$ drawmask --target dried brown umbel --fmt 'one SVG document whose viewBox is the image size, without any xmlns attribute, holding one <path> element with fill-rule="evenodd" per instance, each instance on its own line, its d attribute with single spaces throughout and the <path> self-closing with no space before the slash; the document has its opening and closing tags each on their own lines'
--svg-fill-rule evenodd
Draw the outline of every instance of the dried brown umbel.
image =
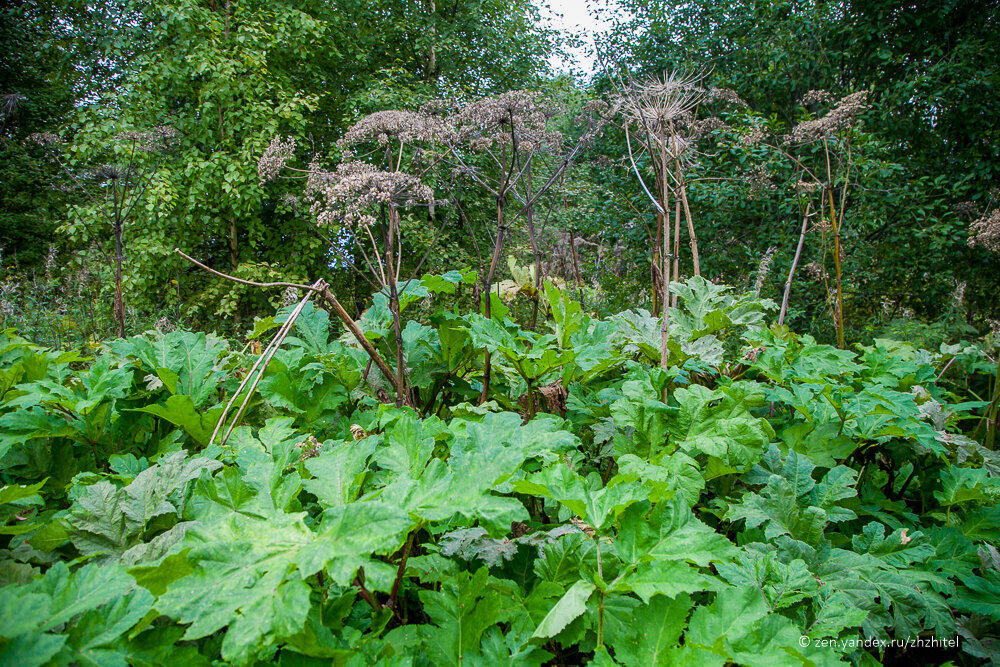
<svg viewBox="0 0 1000 667">
<path fill-rule="evenodd" d="M 758 126 L 754 126 L 740 135 L 738 138 L 740 144 L 745 147 L 752 147 L 761 144 L 767 137 L 766 132 Z"/>
<path fill-rule="evenodd" d="M 867 99 L 868 91 L 860 91 L 846 96 L 838 101 L 833 108 L 827 114 L 816 119 L 802 122 L 795 126 L 788 138 L 789 143 L 803 144 L 831 137 L 855 126 L 861 113 L 868 108 Z"/>
<path fill-rule="evenodd" d="M 693 110 L 708 97 L 708 92 L 701 86 L 702 74 L 683 75 L 675 71 L 667 71 L 662 76 L 640 84 L 633 84 L 630 91 L 624 97 L 622 107 L 624 112 L 630 120 L 652 136 L 669 136 L 675 134 L 680 123 L 691 118 Z"/>
<path fill-rule="evenodd" d="M 807 264 L 803 267 L 807 275 L 808 275 L 813 279 L 818 281 L 826 279 L 828 275 L 824 266 L 818 262 L 813 261 Z"/>
<path fill-rule="evenodd" d="M 763 287 L 765 281 L 770 271 L 771 266 L 776 250 L 775 246 L 770 246 L 762 257 L 758 266 L 753 292 L 755 295 L 759 296 Z"/>
<path fill-rule="evenodd" d="M 322 170 L 315 161 L 310 167 L 305 192 L 305 200 L 310 203 L 310 211 L 321 225 L 339 222 L 349 226 L 367 227 L 377 222 L 373 212 L 379 205 L 404 206 L 422 202 L 429 203 L 433 200 L 433 191 L 416 177 L 402 172 L 388 172 L 379 170 L 369 164 L 355 161 L 339 164 L 333 172 Z"/>
<path fill-rule="evenodd" d="M 557 149 L 562 145 L 562 134 L 548 127 L 555 110 L 541 103 L 537 93 L 526 91 L 510 91 L 501 95 L 480 100 L 468 105 L 450 118 L 455 131 L 450 140 L 466 142 L 473 151 L 487 151 L 495 145 L 507 145 L 517 142 L 520 150 L 531 152 L 542 148 Z"/>
<path fill-rule="evenodd" d="M 418 142 L 433 142 L 445 139 L 452 133 L 439 117 L 428 113 L 407 111 L 388 110 L 373 113 L 363 118 L 348 129 L 344 136 L 337 143 L 338 148 L 344 150 L 362 144 L 373 142 L 381 146 L 386 146 L 393 140 L 406 144 Z"/>
<path fill-rule="evenodd" d="M 155 152 L 167 149 L 179 137 L 179 132 L 171 126 L 161 125 L 147 131 L 139 131 L 133 130 L 122 132 L 115 137 L 117 141 L 131 144 L 138 150 L 146 152 Z"/>
<path fill-rule="evenodd" d="M 1000 209 L 997 209 L 988 215 L 984 215 L 970 225 L 968 244 L 971 247 L 982 247 L 993 253 L 1000 254 Z"/>
<path fill-rule="evenodd" d="M 965 201 L 954 204 L 951 209 L 959 216 L 970 220 L 979 217 L 979 209 L 976 203 L 972 201 Z"/>
<path fill-rule="evenodd" d="M 290 193 L 285 193 L 280 200 L 281 205 L 291 210 L 296 215 L 298 215 L 301 202 L 300 198 Z"/>
<path fill-rule="evenodd" d="M 30 134 L 26 139 L 26 141 L 40 146 L 47 147 L 61 143 L 62 139 L 56 134 L 48 132 Z"/>
<path fill-rule="evenodd" d="M 697 139 L 707 136 L 717 131 L 729 129 L 729 125 L 717 116 L 710 116 L 704 119 L 692 121 L 689 126 L 689 131 L 692 138 Z"/>
<path fill-rule="evenodd" d="M 763 165 L 755 165 L 746 171 L 746 181 L 750 188 L 749 198 L 754 199 L 764 193 L 777 190 L 777 186 L 774 181 L 774 175 Z"/>
<path fill-rule="evenodd" d="M 818 104 L 822 104 L 832 102 L 836 96 L 828 91 L 820 89 L 814 89 L 803 94 L 798 103 L 803 106 L 810 106 Z"/>
<path fill-rule="evenodd" d="M 293 157 L 296 145 L 295 139 L 291 137 L 284 139 L 280 137 L 274 137 L 258 162 L 258 174 L 261 184 L 271 181 L 277 178 L 289 160 Z"/>
<path fill-rule="evenodd" d="M 800 180 L 795 184 L 794 188 L 797 194 L 811 194 L 819 189 L 820 185 L 814 181 L 810 181 Z M 827 223 L 828 227 L 829 223 Z"/>
<path fill-rule="evenodd" d="M 714 87 L 708 91 L 708 95 L 711 99 L 723 101 L 732 104 L 743 107 L 749 106 L 736 92 L 730 89 Z"/>
<path fill-rule="evenodd" d="M 595 122 L 595 120 L 605 117 L 610 108 L 606 102 L 599 99 L 586 101 L 581 109 L 581 113 L 575 118 L 575 122 L 582 126 L 589 126 Z"/>
</svg>

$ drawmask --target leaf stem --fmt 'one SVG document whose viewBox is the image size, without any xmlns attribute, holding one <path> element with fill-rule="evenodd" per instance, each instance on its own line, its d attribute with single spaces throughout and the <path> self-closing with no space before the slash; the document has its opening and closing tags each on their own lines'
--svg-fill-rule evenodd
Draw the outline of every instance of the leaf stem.
<svg viewBox="0 0 1000 667">
<path fill-rule="evenodd" d="M 374 599 L 371 593 L 366 588 L 361 579 L 360 573 L 356 578 L 355 576 L 354 585 L 358 587 L 361 596 L 369 605 L 373 610 L 378 611 L 382 608 Z M 363 570 L 361 570 L 362 574 Z"/>
</svg>

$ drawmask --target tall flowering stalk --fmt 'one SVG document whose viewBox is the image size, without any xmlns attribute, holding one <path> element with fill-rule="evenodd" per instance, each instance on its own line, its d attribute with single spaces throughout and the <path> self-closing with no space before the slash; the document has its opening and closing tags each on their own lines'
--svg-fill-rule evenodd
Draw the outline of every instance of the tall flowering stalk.
<svg viewBox="0 0 1000 667">
<path fill-rule="evenodd" d="M 682 211 L 685 217 L 695 276 L 700 274 L 698 246 L 686 193 L 684 165 L 692 155 L 694 137 L 694 112 L 699 105 L 710 98 L 710 92 L 703 88 L 701 74 L 687 75 L 667 71 L 661 77 L 639 82 L 617 80 L 622 103 L 626 140 L 632 169 L 657 213 L 657 229 L 652 248 L 652 258 L 654 293 L 654 311 L 662 310 L 661 335 L 661 366 L 667 369 L 669 354 L 669 284 L 679 277 L 680 228 Z M 652 184 L 648 184 L 638 165 L 643 155 L 647 156 L 653 173 Z M 673 235 L 671 231 L 671 214 L 673 218 Z M 671 197 L 674 205 L 671 213 Z"/>
<path fill-rule="evenodd" d="M 481 277 L 481 289 L 488 295 L 493 284 L 513 218 L 509 214 L 508 208 L 521 189 L 527 194 L 520 198 L 526 219 L 530 221 L 535 195 L 531 187 L 531 167 L 536 155 L 546 152 L 558 152 L 562 144 L 562 134 L 548 128 L 554 110 L 540 103 L 537 93 L 523 91 L 511 91 L 502 95 L 473 102 L 453 114 L 449 121 L 456 131 L 449 146 L 451 155 L 462 173 L 488 192 L 496 203 L 496 231 L 493 250 L 487 273 Z M 537 244 L 532 223 L 529 232 L 538 263 Z M 490 300 L 487 295 L 484 307 L 486 316 L 490 316 Z"/>
<path fill-rule="evenodd" d="M 843 276 L 842 263 L 844 254 L 842 232 L 847 197 L 853 164 L 851 151 L 852 131 L 857 124 L 860 116 L 868 107 L 866 91 L 859 91 L 837 100 L 826 114 L 797 124 L 781 143 L 786 147 L 772 146 L 797 165 L 805 178 L 799 185 L 800 191 L 817 191 L 821 194 L 818 210 L 823 211 L 823 228 L 832 231 L 835 285 L 832 291 L 832 312 L 836 330 L 838 347 L 846 347 L 843 296 Z M 802 158 L 797 157 L 792 153 L 811 145 L 822 145 L 820 166 L 810 169 Z M 830 102 L 833 98 L 827 91 L 809 91 L 800 102 L 805 106 Z M 836 194 L 838 181 L 842 182 L 839 191 L 839 202 Z"/>
<path fill-rule="evenodd" d="M 169 149 L 171 149 L 179 133 L 169 126 L 161 126 L 149 131 L 128 131 L 117 134 L 103 145 L 104 154 L 98 159 L 96 167 L 82 170 L 73 168 L 65 161 L 57 148 L 61 142 L 59 137 L 50 133 L 30 135 L 29 140 L 49 149 L 50 156 L 72 180 L 76 187 L 84 193 L 96 210 L 101 221 L 110 225 L 115 246 L 115 269 L 113 311 L 119 335 L 125 337 L 125 309 L 122 283 L 126 226 L 130 222 L 136 205 L 142 198 Z"/>
<path fill-rule="evenodd" d="M 496 229 L 490 263 L 485 275 L 481 276 L 480 288 L 484 296 L 484 316 L 491 317 L 491 291 L 511 227 L 521 216 L 525 219 L 534 256 L 536 288 L 540 286 L 542 263 L 533 221 L 534 205 L 555 183 L 589 142 L 611 118 L 608 107 L 602 103 L 587 105 L 581 118 L 586 128 L 578 140 L 564 153 L 562 134 L 549 126 L 556 109 L 543 102 L 535 92 L 511 91 L 498 96 L 487 98 L 469 104 L 448 117 L 451 132 L 448 138 L 449 153 L 459 174 L 466 176 L 486 191 L 495 201 Z M 537 189 L 533 185 L 533 169 L 543 154 L 558 156 L 554 167 Z M 484 379 L 480 401 L 486 401 L 490 384 L 490 356 L 488 350 L 484 354 Z M 512 203 L 519 206 L 511 210 Z"/>
<path fill-rule="evenodd" d="M 319 160 L 314 158 L 306 170 L 286 167 L 295 150 L 294 140 L 275 138 L 258 163 L 258 172 L 262 181 L 274 179 L 286 169 L 306 179 L 303 199 L 320 228 L 334 228 L 349 236 L 375 284 L 387 293 L 395 341 L 396 367 L 394 379 L 397 405 L 412 404 L 403 348 L 399 292 L 402 251 L 401 211 L 409 207 L 434 205 L 434 194 L 430 187 L 423 183 L 422 178 L 440 159 L 425 147 L 446 139 L 448 131 L 438 118 L 428 113 L 401 111 L 382 111 L 364 117 L 348 130 L 338 144 L 344 159 L 332 170 L 323 167 Z"/>
</svg>

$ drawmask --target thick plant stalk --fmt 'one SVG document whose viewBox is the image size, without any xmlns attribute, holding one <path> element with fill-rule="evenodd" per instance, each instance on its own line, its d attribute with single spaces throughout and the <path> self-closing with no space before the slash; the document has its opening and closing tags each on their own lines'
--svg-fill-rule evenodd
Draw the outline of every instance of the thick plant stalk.
<svg viewBox="0 0 1000 667">
<path fill-rule="evenodd" d="M 339 302 L 325 283 L 319 291 L 324 300 L 331 306 L 334 312 L 355 338 L 379 369 L 383 376 L 399 391 L 397 383 L 397 377 L 385 361 L 360 329 L 355 322 Z"/>
<path fill-rule="evenodd" d="M 799 262 L 804 244 L 804 240 L 808 229 L 808 222 L 810 215 L 811 203 L 808 203 L 804 216 L 795 253 L 785 285 L 778 323 L 780 325 L 784 324 L 785 317 L 787 312 L 791 287 L 795 271 Z"/>
<path fill-rule="evenodd" d="M 498 226 L 490 268 L 483 285 L 484 289 L 484 315 L 487 319 L 491 318 L 491 288 L 499 262 L 499 258 L 503 248 L 505 227 L 504 222 L 504 197 L 497 196 L 497 216 Z M 491 376 L 491 358 L 488 348 L 484 352 L 484 370 L 482 390 L 479 401 L 479 405 L 487 401 Z"/>
<path fill-rule="evenodd" d="M 995 445 L 997 429 L 1000 424 L 1000 349 L 997 349 L 998 355 L 993 386 L 991 399 L 973 433 L 973 438 L 978 438 L 980 430 L 985 425 L 985 433 L 983 443 L 986 448 L 991 450 L 995 449 Z"/>
<path fill-rule="evenodd" d="M 393 328 L 395 341 L 396 367 L 395 379 L 393 383 L 396 389 L 396 407 L 402 407 L 403 403 L 408 403 L 405 370 L 405 361 L 401 334 L 402 330 L 401 323 L 400 303 L 398 289 L 398 268 L 395 264 L 395 245 L 398 240 L 398 231 L 399 221 L 398 212 L 394 207 L 390 207 L 388 214 L 388 232 L 386 236 L 386 257 L 385 262 L 389 279 L 387 286 L 389 293 L 389 306 L 393 321 Z"/>
<path fill-rule="evenodd" d="M 838 348 L 845 349 L 844 320 L 842 294 L 842 273 L 840 257 L 841 248 L 840 237 L 840 228 L 835 211 L 833 195 L 832 190 L 827 190 L 829 200 L 830 210 L 830 220 L 833 232 L 834 240 L 834 258 L 836 289 L 836 319 Z"/>
<path fill-rule="evenodd" d="M 661 308 L 662 283 L 663 277 L 661 269 L 662 263 L 661 255 L 662 239 L 662 234 L 664 223 L 664 213 L 657 211 L 657 223 L 656 236 L 653 242 L 653 248 L 651 266 L 651 278 L 653 290 L 653 303 L 652 312 L 654 317 L 660 316 Z"/>
<path fill-rule="evenodd" d="M 126 337 L 122 281 L 123 247 L 123 225 L 120 220 L 116 220 L 114 227 L 115 247 L 115 260 L 116 264 L 115 271 L 114 301 L 113 305 L 114 313 L 119 335 L 122 339 Z"/>
<path fill-rule="evenodd" d="M 692 217 L 686 192 L 686 186 L 683 180 L 683 175 L 680 166 L 679 159 L 675 159 L 675 168 L 677 176 L 678 190 L 683 207 L 689 240 L 689 246 L 692 254 L 693 276 L 700 276 L 700 265 L 698 245 Z"/>
<path fill-rule="evenodd" d="M 541 255 L 538 245 L 533 216 L 531 168 L 532 156 L 528 156 L 525 179 L 527 196 L 524 214 L 533 255 L 535 269 L 534 282 L 533 286 L 535 290 L 533 301 L 533 307 L 529 330 L 535 330 L 539 310 L 540 294 L 543 280 Z"/>
<path fill-rule="evenodd" d="M 833 193 L 833 181 L 830 156 L 827 143 L 824 138 L 824 149 L 826 161 L 827 181 L 826 193 L 828 198 L 830 213 L 830 221 L 834 239 L 834 257 L 836 288 L 836 319 L 838 347 L 842 349 L 845 348 L 844 322 L 842 291 L 842 274 L 840 256 L 841 252 L 840 223 L 836 211 Z"/>
<path fill-rule="evenodd" d="M 681 210 L 681 203 L 679 193 L 675 193 L 675 208 L 673 258 L 673 270 L 672 272 L 673 280 L 679 280 L 680 272 L 680 232 Z M 678 294 L 673 294 L 671 301 L 671 307 L 677 307 L 678 299 Z"/>
<path fill-rule="evenodd" d="M 663 369 L 669 369 L 669 287 L 671 280 L 670 251 L 670 238 L 669 217 L 664 215 L 661 271 L 662 295 L 661 299 L 663 311 L 661 323 L 661 357 L 660 364 Z M 667 210 L 668 199 L 667 186 L 664 178 L 662 197 L 663 209 Z"/>
<path fill-rule="evenodd" d="M 228 228 L 228 240 L 229 260 L 231 268 L 235 271 L 239 265 L 239 257 L 238 234 L 237 222 L 235 218 L 230 218 Z"/>
</svg>

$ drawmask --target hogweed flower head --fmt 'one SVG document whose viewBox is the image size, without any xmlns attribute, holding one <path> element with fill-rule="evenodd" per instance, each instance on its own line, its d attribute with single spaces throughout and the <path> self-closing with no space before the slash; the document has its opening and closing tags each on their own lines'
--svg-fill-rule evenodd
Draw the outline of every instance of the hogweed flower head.
<svg viewBox="0 0 1000 667">
<path fill-rule="evenodd" d="M 763 165 L 755 165 L 746 172 L 746 179 L 750 189 L 750 198 L 754 199 L 764 193 L 777 190 L 777 186 L 774 181 L 774 175 Z"/>
<path fill-rule="evenodd" d="M 799 104 L 803 106 L 808 106 L 832 102 L 836 97 L 828 91 L 821 89 L 812 89 L 803 94 L 799 100 Z"/>
<path fill-rule="evenodd" d="M 258 174 L 261 184 L 274 180 L 280 173 L 288 161 L 293 157 L 296 145 L 295 138 L 289 137 L 284 140 L 280 137 L 274 137 L 258 162 Z"/>
<path fill-rule="evenodd" d="M 819 281 L 827 278 L 827 273 L 825 267 L 819 262 L 814 261 L 807 264 L 803 267 L 807 275 L 808 275 L 813 279 Z"/>
<path fill-rule="evenodd" d="M 654 136 L 663 136 L 673 134 L 681 121 L 690 117 L 691 112 L 710 95 L 701 85 L 702 74 L 684 75 L 676 71 L 665 71 L 662 77 L 655 77 L 646 82 L 634 85 L 624 101 L 623 107 L 628 118 Z"/>
<path fill-rule="evenodd" d="M 993 253 L 1000 254 L 1000 209 L 996 209 L 991 214 L 983 216 L 970 225 L 968 244 L 971 247 L 982 247 Z"/>
<path fill-rule="evenodd" d="M 45 147 L 49 147 L 61 143 L 62 141 L 61 137 L 51 132 L 43 132 L 41 133 L 34 133 L 27 136 L 26 141 L 32 143 Z"/>
<path fill-rule="evenodd" d="M 333 172 L 321 169 L 316 162 L 311 164 L 305 192 L 306 201 L 310 203 L 310 210 L 321 226 L 341 222 L 349 226 L 368 226 L 377 222 L 373 211 L 380 205 L 400 207 L 420 203 L 430 203 L 433 199 L 433 191 L 418 178 L 407 173 L 382 171 L 369 164 L 356 161 L 339 164 Z"/>
<path fill-rule="evenodd" d="M 776 250 L 775 246 L 770 246 L 761 259 L 758 268 L 755 282 L 753 292 L 755 296 L 759 296 L 763 287 L 765 281 L 770 271 L 771 266 Z"/>
<path fill-rule="evenodd" d="M 855 126 L 860 115 L 868 108 L 867 99 L 868 91 L 861 91 L 851 94 L 837 101 L 833 109 L 825 115 L 815 119 L 802 122 L 793 128 L 792 132 L 788 137 L 788 142 L 800 144 L 808 143 L 831 137 Z"/>
<path fill-rule="evenodd" d="M 387 110 L 373 113 L 364 117 L 349 128 L 345 134 L 337 143 L 339 149 L 344 150 L 365 143 L 374 142 L 381 146 L 387 146 L 391 139 L 406 144 L 421 142 L 433 142 L 445 139 L 450 135 L 448 128 L 438 117 L 429 113 L 407 111 Z"/>
<path fill-rule="evenodd" d="M 174 127 L 162 125 L 147 131 L 127 131 L 119 133 L 115 138 L 119 142 L 132 144 L 138 150 L 145 152 L 157 152 L 166 149 L 180 134 Z"/>
<path fill-rule="evenodd" d="M 733 90 L 725 88 L 711 87 L 707 94 L 709 98 L 722 101 L 742 107 L 748 107 L 749 105 Z"/>
<path fill-rule="evenodd" d="M 760 126 L 752 126 L 749 130 L 738 137 L 738 140 L 741 145 L 748 148 L 761 144 L 768 136 Z"/>
<path fill-rule="evenodd" d="M 454 140 L 465 142 L 474 151 L 485 151 L 496 145 L 507 145 L 517 140 L 519 150 L 530 152 L 542 149 L 556 150 L 562 143 L 562 133 L 548 128 L 550 120 L 554 114 L 554 110 L 541 103 L 537 93 L 526 91 L 510 91 L 501 95 L 484 99 L 471 103 L 452 116 L 451 121 L 455 129 Z"/>
</svg>

